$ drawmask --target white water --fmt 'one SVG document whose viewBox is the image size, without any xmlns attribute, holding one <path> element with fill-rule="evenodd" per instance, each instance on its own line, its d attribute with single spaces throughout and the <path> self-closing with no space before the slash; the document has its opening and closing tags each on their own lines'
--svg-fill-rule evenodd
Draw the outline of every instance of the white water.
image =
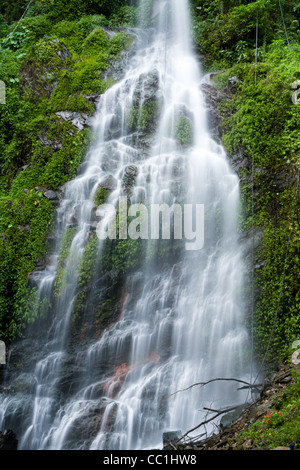
<svg viewBox="0 0 300 470">
<path fill-rule="evenodd" d="M 130 62 L 125 77 L 101 97 L 94 128 L 97 142 L 90 151 L 78 177 L 67 186 L 65 196 L 58 211 L 57 253 L 64 231 L 76 216 L 78 231 L 73 241 L 66 267 L 67 278 L 47 338 L 41 339 L 44 356 L 36 364 L 34 374 L 36 383 L 30 418 L 26 420 L 26 425 L 19 444 L 21 449 L 53 449 L 76 448 L 103 449 L 134 449 L 161 447 L 163 431 L 178 430 L 184 433 L 200 423 L 207 416 L 204 407 L 219 409 L 242 403 L 247 399 L 247 392 L 238 391 L 235 382 L 216 382 L 204 387 L 197 386 L 168 398 L 169 394 L 197 383 L 216 378 L 235 378 L 249 381 L 249 366 L 243 361 L 248 345 L 248 334 L 243 324 L 245 313 L 243 298 L 244 276 L 243 253 L 238 241 L 237 222 L 239 206 L 239 180 L 230 167 L 223 148 L 211 138 L 206 120 L 206 111 L 200 87 L 202 75 L 191 48 L 188 0 L 156 0 L 153 7 L 155 26 Z M 179 258 L 163 267 L 154 263 L 128 277 L 126 287 L 128 293 L 121 318 L 98 339 L 79 352 L 76 361 L 82 372 L 80 386 L 69 393 L 67 401 L 60 402 L 56 391 L 67 354 L 66 348 L 77 283 L 77 269 L 89 236 L 93 207 L 93 196 L 99 184 L 107 175 L 103 165 L 108 163 L 106 154 L 110 155 L 109 172 L 119 182 L 108 201 L 115 204 L 122 193 L 122 177 L 125 167 L 132 163 L 139 169 L 131 202 L 140 202 L 141 194 L 145 203 L 177 202 L 174 185 L 181 184 L 184 189 L 184 203 L 205 205 L 205 242 L 202 250 L 189 252 L 183 249 Z M 163 105 L 150 151 L 141 151 L 141 141 L 134 145 L 133 136 L 127 135 L 126 116 L 135 99 L 137 87 L 146 95 L 149 74 L 158 74 L 159 86 L 156 96 Z M 193 143 L 182 147 L 176 140 L 174 130 L 180 114 L 187 115 L 192 123 Z M 39 281 L 41 297 L 50 296 L 56 274 L 58 256 L 54 256 L 53 262 Z M 6 398 L 2 403 L 0 417 L 5 423 L 5 414 L 13 403 Z M 119 139 L 112 139 L 108 131 L 116 124 L 121 129 Z M 195 432 L 212 432 L 213 424 Z M 80 423 L 88 423 L 86 435 Z"/>
</svg>

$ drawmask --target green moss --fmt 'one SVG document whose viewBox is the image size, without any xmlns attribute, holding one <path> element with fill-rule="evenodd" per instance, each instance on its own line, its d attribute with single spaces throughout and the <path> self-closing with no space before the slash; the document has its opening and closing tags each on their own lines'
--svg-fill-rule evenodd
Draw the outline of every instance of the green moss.
<svg viewBox="0 0 300 470">
<path fill-rule="evenodd" d="M 151 99 L 145 103 L 139 108 L 132 108 L 128 111 L 127 116 L 127 124 L 130 129 L 135 130 L 139 130 L 144 131 L 149 130 L 149 126 L 152 127 L 157 116 L 159 111 L 159 104 L 156 99 Z"/>
<path fill-rule="evenodd" d="M 34 311 L 28 308 L 24 309 L 22 314 L 20 307 L 20 299 L 28 299 L 28 305 L 34 306 L 34 294 L 29 291 L 25 294 L 29 273 L 33 271 L 37 262 L 45 253 L 47 249 L 46 238 L 53 219 L 53 206 L 38 191 L 32 190 L 27 194 L 23 194 L 22 200 L 14 200 L 7 198 L 0 198 L 1 215 L 0 230 L 2 237 L 0 244 L 1 273 L 0 290 L 0 295 L 3 308 L 1 312 L 0 327 L 0 336 L 7 341 L 21 332 L 24 326 L 34 315 Z"/>
<path fill-rule="evenodd" d="M 100 27 L 108 24 L 102 15 L 89 15 L 78 20 L 61 20 L 61 16 L 53 23 L 55 7 L 50 16 L 43 15 L 25 19 L 19 35 L 13 38 L 6 49 L 0 51 L 0 74 L 6 85 L 6 106 L 0 106 L 0 143 L 2 152 L 0 158 L 0 205 L 1 209 L 0 226 L 1 277 L 0 288 L 0 334 L 6 341 L 20 333 L 29 316 L 27 306 L 19 300 L 28 298 L 28 305 L 33 305 L 33 295 L 27 285 L 29 273 L 33 270 L 47 248 L 45 243 L 55 209 L 36 187 L 55 190 L 74 177 L 86 153 L 90 140 L 90 129 L 79 130 L 70 123 L 58 118 L 54 113 L 64 110 L 92 114 L 95 108 L 85 97 L 95 92 L 101 94 L 113 84 L 113 79 L 101 79 L 101 74 L 128 44 L 128 35 L 120 33 L 109 38 Z M 63 264 L 60 264 L 58 274 L 63 280 Z M 59 52 L 66 52 L 64 45 L 70 50 L 62 59 Z M 84 275 L 82 271 L 79 277 L 82 283 Z"/>
<path fill-rule="evenodd" d="M 93 275 L 94 271 L 95 263 L 97 258 L 96 254 L 97 254 L 98 245 L 99 241 L 95 233 L 90 239 L 86 247 L 79 267 L 78 282 L 78 286 L 79 288 L 87 286 L 89 282 Z"/>
<path fill-rule="evenodd" d="M 108 22 L 107 18 L 103 15 L 99 14 L 96 14 L 92 15 L 87 15 L 83 16 L 79 19 L 78 24 L 80 30 L 83 37 L 86 37 L 96 29 L 96 28 L 107 27 L 108 23 Z"/>
<path fill-rule="evenodd" d="M 240 80 L 240 84 L 236 92 L 231 95 L 230 108 L 224 105 L 220 109 L 228 115 L 232 110 L 233 116 L 225 119 L 223 123 L 224 136 L 223 141 L 229 153 L 241 153 L 248 159 L 250 169 L 253 161 L 255 173 L 254 178 L 254 220 L 252 220 L 252 178 L 251 171 L 240 172 L 243 207 L 241 222 L 241 230 L 251 230 L 252 225 L 263 233 L 261 248 L 255 251 L 255 264 L 261 267 L 255 271 L 255 281 L 256 303 L 254 329 L 255 348 L 259 358 L 264 355 L 270 336 L 270 332 L 274 329 L 267 359 L 273 361 L 273 357 L 285 357 L 289 344 L 300 336 L 300 306 L 298 288 L 300 281 L 298 265 L 300 257 L 298 210 L 299 198 L 296 202 L 296 191 L 297 169 L 299 165 L 300 143 L 299 132 L 300 116 L 298 107 L 293 104 L 291 84 L 298 76 L 299 70 L 300 50 L 299 45 L 293 45 L 289 48 L 281 43 L 275 42 L 268 48 L 263 63 L 259 63 L 256 72 L 252 64 L 239 64 L 227 71 L 224 76 L 237 76 Z M 291 223 L 295 203 L 296 211 L 293 227 Z M 290 236 L 290 244 L 287 258 L 287 242 Z"/>
<path fill-rule="evenodd" d="M 104 31 L 100 28 L 98 28 L 88 35 L 82 45 L 81 54 L 84 56 L 91 56 L 96 55 L 96 56 L 101 52 L 108 50 L 109 45 L 109 41 L 108 37 Z"/>
<path fill-rule="evenodd" d="M 57 270 L 57 273 L 54 285 L 54 294 L 57 298 L 61 294 L 63 287 L 64 289 L 66 279 L 65 266 L 66 259 L 67 259 L 69 254 L 72 242 L 77 231 L 77 227 L 72 227 L 67 229 L 64 235 L 61 245 Z"/>
<path fill-rule="evenodd" d="M 181 116 L 176 120 L 175 125 L 175 137 L 177 140 L 181 145 L 189 145 L 192 143 L 193 139 L 193 131 L 192 126 L 190 120 L 185 116 L 183 115 L 179 115 Z"/>
<path fill-rule="evenodd" d="M 103 204 L 106 200 L 109 194 L 110 194 L 110 190 L 104 188 L 100 186 L 99 187 L 96 192 L 94 198 L 94 203 L 96 207 Z"/>
<path fill-rule="evenodd" d="M 85 310 L 91 281 L 96 272 L 97 260 L 97 253 L 99 241 L 96 235 L 97 234 L 93 234 L 90 239 L 85 248 L 78 270 L 78 290 L 74 306 L 72 317 L 72 321 L 75 323 L 79 321 Z"/>
</svg>

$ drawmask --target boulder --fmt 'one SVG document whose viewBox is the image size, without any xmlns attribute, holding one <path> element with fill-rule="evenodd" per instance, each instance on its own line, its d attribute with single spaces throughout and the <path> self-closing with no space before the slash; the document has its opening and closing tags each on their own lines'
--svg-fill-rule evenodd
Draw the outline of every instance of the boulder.
<svg viewBox="0 0 300 470">
<path fill-rule="evenodd" d="M 117 180 L 115 179 L 113 175 L 107 175 L 104 180 L 100 183 L 100 186 L 104 189 L 110 190 L 114 190 L 117 188 L 118 184 Z"/>
<path fill-rule="evenodd" d="M 47 190 L 49 191 L 44 192 L 44 195 L 50 202 L 59 200 L 59 193 L 55 191 L 51 190 Z"/>
</svg>

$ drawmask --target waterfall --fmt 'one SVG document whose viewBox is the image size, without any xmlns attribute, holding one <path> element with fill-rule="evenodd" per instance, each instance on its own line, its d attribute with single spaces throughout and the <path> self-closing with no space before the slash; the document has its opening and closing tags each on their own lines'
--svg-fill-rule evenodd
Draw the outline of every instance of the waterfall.
<svg viewBox="0 0 300 470">
<path fill-rule="evenodd" d="M 44 272 L 36 273 L 40 302 L 53 298 L 59 270 L 60 251 L 67 233 L 73 233 L 54 309 L 47 314 L 47 334 L 36 333 L 37 350 L 33 356 L 32 385 L 27 396 L 3 397 L 0 407 L 0 424 L 18 427 L 20 449 L 142 449 L 162 446 L 162 432 L 179 429 L 183 434 L 197 425 L 207 416 L 203 408 L 220 409 L 241 404 L 247 400 L 248 391 L 237 390 L 236 383 L 227 381 L 189 388 L 194 384 L 220 378 L 232 378 L 249 381 L 250 366 L 247 360 L 249 340 L 245 323 L 245 267 L 238 233 L 239 179 L 231 168 L 223 147 L 211 137 L 207 123 L 205 102 L 200 88 L 203 77 L 199 64 L 192 51 L 188 0 L 153 0 L 149 27 L 137 31 L 137 45 L 123 78 L 101 96 L 93 126 L 94 141 L 76 178 L 67 185 L 63 199 L 57 211 L 56 244 L 50 265 Z M 105 203 L 116 209 L 125 196 L 129 206 L 142 203 L 147 211 L 162 204 L 170 207 L 175 204 L 192 212 L 184 221 L 195 222 L 185 233 L 186 237 L 161 240 L 157 237 L 131 240 L 132 251 L 142 240 L 141 261 L 131 270 L 122 284 L 122 304 L 117 316 L 99 335 L 94 334 L 93 312 L 101 291 L 101 280 L 97 279 L 97 268 L 89 295 L 89 306 L 85 312 L 90 339 L 77 345 L 72 344 L 72 313 L 80 291 L 79 268 L 95 222 L 95 206 L 94 201 L 99 185 L 108 191 Z M 98 239 L 94 253 L 96 265 L 107 255 L 107 241 Z M 200 221 L 204 212 L 204 223 L 198 247 L 191 235 L 197 236 L 196 207 L 204 209 L 198 214 Z M 64 386 L 65 370 L 71 367 L 73 380 Z M 214 421 L 201 432 L 211 433 L 218 423 Z"/>
</svg>

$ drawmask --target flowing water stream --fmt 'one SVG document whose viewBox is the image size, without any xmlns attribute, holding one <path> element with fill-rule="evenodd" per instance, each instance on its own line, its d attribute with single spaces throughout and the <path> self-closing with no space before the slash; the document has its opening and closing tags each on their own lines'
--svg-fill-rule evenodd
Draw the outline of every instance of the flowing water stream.
<svg viewBox="0 0 300 470">
<path fill-rule="evenodd" d="M 245 267 L 237 229 L 239 205 L 239 180 L 231 168 L 222 146 L 211 138 L 207 124 L 206 108 L 200 86 L 203 76 L 192 51 L 188 0 L 154 0 L 152 10 L 152 26 L 138 31 L 136 53 L 131 57 L 124 77 L 101 96 L 93 126 L 95 140 L 77 177 L 67 185 L 64 197 L 57 211 L 56 245 L 48 269 L 36 274 L 40 300 L 52 298 L 59 260 L 59 252 L 65 231 L 76 221 L 76 231 L 65 266 L 65 280 L 48 328 L 39 340 L 39 353 L 33 356 L 32 387 L 30 395 L 3 396 L 0 406 L 0 428 L 18 423 L 20 449 L 136 449 L 162 447 L 162 432 L 178 429 L 183 433 L 199 424 L 206 416 L 205 408 L 220 409 L 244 403 L 247 398 L 247 391 L 237 391 L 236 382 L 214 382 L 204 387 L 197 386 L 169 397 L 174 392 L 214 378 L 234 378 L 249 381 L 250 365 L 245 359 L 249 344 L 248 334 L 244 324 L 245 316 L 244 293 Z M 94 196 L 100 183 L 108 179 L 113 182 L 107 202 L 117 207 L 119 199 L 124 194 L 124 178 L 129 170 L 134 173 L 134 184 L 130 192 L 130 204 L 143 202 L 146 206 L 178 203 L 204 207 L 204 243 L 197 247 L 182 242 L 174 257 L 151 256 L 161 241 L 146 241 L 145 262 L 127 276 L 124 287 L 125 296 L 119 318 L 99 336 L 75 348 L 72 359 L 75 379 L 67 391 L 61 392 L 63 373 L 70 360 L 69 347 L 72 311 L 78 292 L 78 268 L 89 239 L 94 219 Z M 144 110 L 155 105 L 159 112 L 149 125 L 145 120 Z M 140 132 L 133 132 L 127 121 L 134 118 L 140 121 Z M 105 243 L 98 240 L 97 259 L 105 255 Z M 203 432 L 210 432 L 215 428 L 212 423 Z"/>
</svg>

